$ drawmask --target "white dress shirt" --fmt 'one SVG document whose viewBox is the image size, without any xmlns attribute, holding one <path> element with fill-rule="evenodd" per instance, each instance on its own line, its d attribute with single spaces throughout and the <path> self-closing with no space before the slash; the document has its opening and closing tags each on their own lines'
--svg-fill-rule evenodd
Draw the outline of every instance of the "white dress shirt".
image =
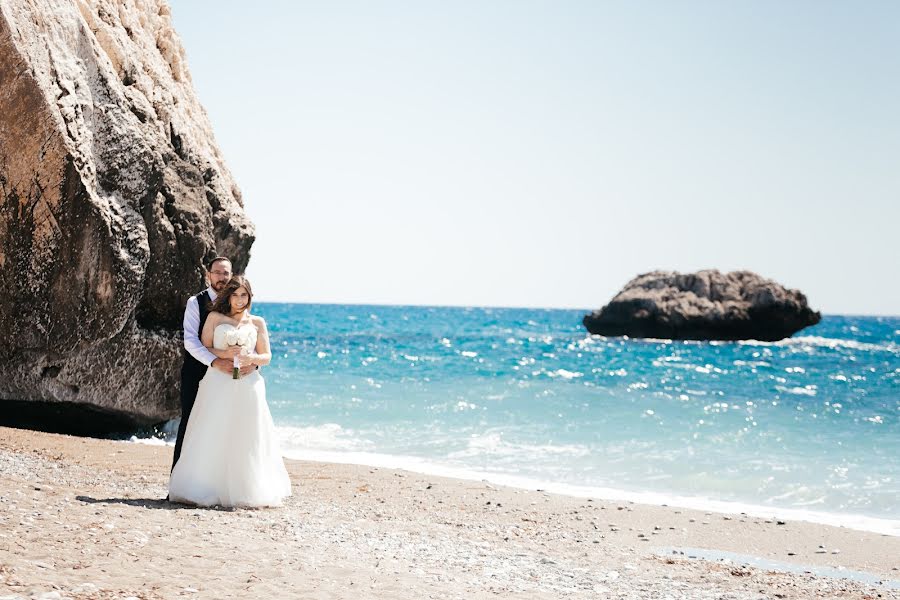
<svg viewBox="0 0 900 600">
<path fill-rule="evenodd" d="M 183 322 L 183 330 L 184 346 L 193 358 L 209 367 L 217 357 L 207 348 L 202 343 L 200 339 L 200 314 L 198 301 L 195 294 L 188 299 L 185 310 Z M 215 301 L 217 294 L 210 286 L 206 291 L 211 299 Z"/>
</svg>

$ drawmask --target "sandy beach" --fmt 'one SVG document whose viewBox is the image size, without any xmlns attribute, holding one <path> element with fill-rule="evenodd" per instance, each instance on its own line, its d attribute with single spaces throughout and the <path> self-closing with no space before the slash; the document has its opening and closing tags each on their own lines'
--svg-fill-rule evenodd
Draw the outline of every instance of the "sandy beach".
<svg viewBox="0 0 900 600">
<path fill-rule="evenodd" d="M 258 510 L 200 509 L 164 502 L 172 448 L 0 428 L 0 598 L 144 599 L 177 598 L 711 598 L 900 598 L 900 538 L 832 526 L 580 498 L 364 466 L 287 461 L 294 492 L 283 508 Z M 707 555 L 692 549 L 738 553 L 796 566 L 796 572 L 690 556 Z M 819 568 L 861 571 L 874 577 L 869 582 L 822 575 Z"/>
</svg>

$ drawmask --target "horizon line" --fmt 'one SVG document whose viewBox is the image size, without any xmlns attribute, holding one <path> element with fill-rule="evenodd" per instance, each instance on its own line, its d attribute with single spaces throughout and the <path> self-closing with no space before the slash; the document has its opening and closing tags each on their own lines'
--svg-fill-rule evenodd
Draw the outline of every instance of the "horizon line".
<svg viewBox="0 0 900 600">
<path fill-rule="evenodd" d="M 591 312 L 600 308 L 588 308 L 577 306 L 551 306 L 517 305 L 454 304 L 405 303 L 385 302 L 337 302 L 280 300 L 256 299 L 254 302 L 268 304 L 290 304 L 336 306 L 357 306 L 390 307 L 441 308 L 481 309 L 547 310 L 575 310 Z M 883 318 L 900 318 L 900 314 L 885 314 L 850 312 L 845 313 L 820 311 L 823 317 L 827 316 Z"/>
</svg>

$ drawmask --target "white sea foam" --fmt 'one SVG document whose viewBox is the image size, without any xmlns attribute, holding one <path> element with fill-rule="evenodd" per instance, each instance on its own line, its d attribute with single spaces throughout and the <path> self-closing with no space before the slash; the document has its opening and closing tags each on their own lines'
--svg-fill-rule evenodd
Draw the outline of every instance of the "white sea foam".
<svg viewBox="0 0 900 600">
<path fill-rule="evenodd" d="M 738 341 L 738 345 L 757 346 L 807 346 L 834 349 L 849 349 L 863 351 L 884 351 L 894 353 L 900 353 L 900 345 L 890 342 L 883 344 L 875 344 L 853 340 L 815 336 L 799 336 L 784 339 L 776 342 L 765 342 L 754 340 L 746 340 Z"/>
<path fill-rule="evenodd" d="M 336 452 L 354 452 L 368 449 L 372 446 L 369 441 L 359 437 L 354 430 L 344 428 L 334 423 L 327 423 L 322 425 L 305 427 L 277 426 L 276 430 L 279 442 L 283 449 L 303 452 L 308 450 Z M 163 430 L 165 434 L 165 438 L 131 436 L 128 442 L 150 445 L 165 445 L 174 446 L 179 420 L 175 419 L 167 423 Z"/>
<path fill-rule="evenodd" d="M 556 460 L 561 456 L 572 457 L 582 457 L 590 455 L 590 449 L 584 446 L 572 444 L 524 444 L 508 442 L 500 432 L 494 431 L 479 435 L 474 435 L 467 440 L 466 448 L 449 454 L 448 459 L 460 459 L 489 456 L 496 459 L 505 458 L 513 458 L 530 462 L 549 459 Z"/>
<path fill-rule="evenodd" d="M 583 373 L 570 371 L 561 368 L 554 371 L 548 372 L 548 375 L 552 377 L 556 376 L 560 377 L 564 379 L 571 379 L 576 378 L 583 377 Z"/>
<path fill-rule="evenodd" d="M 280 426 L 276 427 L 279 441 L 283 450 L 294 450 L 298 451 L 317 450 L 336 452 L 355 452 L 369 450 L 373 443 L 358 436 L 354 430 L 346 429 L 335 423 L 328 423 L 323 425 L 303 427 Z"/>
<path fill-rule="evenodd" d="M 817 396 L 817 387 L 814 385 L 809 385 L 802 387 L 793 387 L 789 388 L 778 384 L 775 389 L 781 392 L 794 395 Z"/>
<path fill-rule="evenodd" d="M 162 437 L 145 437 L 139 438 L 133 434 L 128 441 L 134 443 L 140 443 L 148 445 L 155 445 L 160 446 L 165 445 L 174 446 L 177 433 L 180 422 L 180 419 L 172 419 L 164 424 L 161 428 Z"/>
<path fill-rule="evenodd" d="M 164 446 L 174 446 L 175 440 L 170 440 L 152 437 L 146 438 L 139 438 L 136 436 L 132 435 L 128 441 L 134 443 L 139 443 L 147 445 Z"/>
</svg>

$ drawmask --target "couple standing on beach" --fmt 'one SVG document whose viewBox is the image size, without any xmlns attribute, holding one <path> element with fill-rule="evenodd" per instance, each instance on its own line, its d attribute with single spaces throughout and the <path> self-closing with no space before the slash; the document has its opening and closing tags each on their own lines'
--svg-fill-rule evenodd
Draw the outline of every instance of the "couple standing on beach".
<svg viewBox="0 0 900 600">
<path fill-rule="evenodd" d="M 233 275 L 230 259 L 218 256 L 206 265 L 209 288 L 188 299 L 184 317 L 184 361 L 181 373 L 181 397 L 182 415 L 176 442 L 169 488 L 169 500 L 203 506 L 232 506 L 251 507 L 278 506 L 283 498 L 291 495 L 291 484 L 275 437 L 274 426 L 266 401 L 265 384 L 257 369 L 270 363 L 271 353 L 265 319 L 250 313 L 252 294 L 250 283 L 243 276 Z"/>
</svg>

